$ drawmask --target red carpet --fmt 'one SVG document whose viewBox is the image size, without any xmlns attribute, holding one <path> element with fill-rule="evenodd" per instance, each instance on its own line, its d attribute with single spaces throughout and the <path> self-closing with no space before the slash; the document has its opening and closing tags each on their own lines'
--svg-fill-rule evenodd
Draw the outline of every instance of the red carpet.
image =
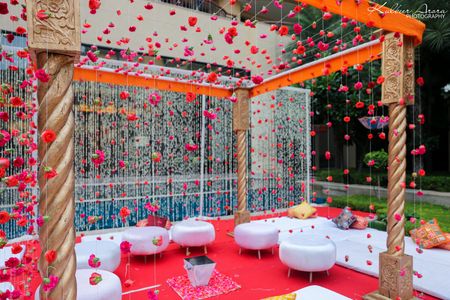
<svg viewBox="0 0 450 300">
<path fill-rule="evenodd" d="M 238 248 L 231 237 L 226 234 L 233 229 L 233 220 L 222 220 L 213 222 L 216 229 L 216 240 L 208 249 L 208 256 L 217 263 L 216 270 L 230 277 L 243 288 L 228 294 L 216 297 L 213 299 L 259 299 L 270 296 L 290 292 L 310 285 L 308 273 L 293 271 L 291 277 L 287 278 L 287 268 L 279 261 L 277 248 L 273 256 L 269 250 L 262 252 L 262 259 L 258 260 L 256 251 L 244 251 L 240 256 L 238 252 Z M 115 273 L 120 277 L 123 284 L 128 278 L 133 281 L 130 287 L 123 287 L 123 293 L 159 284 L 159 299 L 180 299 L 176 293 L 167 285 L 166 280 L 172 277 L 185 274 L 183 266 L 183 259 L 185 255 L 185 250 L 172 243 L 164 253 L 162 258 L 153 256 L 143 257 L 131 257 L 123 256 L 121 265 Z M 360 299 L 366 294 L 377 289 L 379 279 L 335 265 L 330 271 L 328 277 L 325 272 L 314 274 L 313 284 L 322 286 L 353 299 Z M 147 290 L 124 295 L 122 299 L 133 300 L 147 299 Z M 332 217 L 338 214 L 341 209 L 327 208 L 319 208 L 319 215 Z M 193 256 L 204 254 L 201 248 L 191 250 Z M 31 291 L 35 290 L 39 280 L 35 278 L 31 284 Z M 419 293 L 416 295 L 423 299 L 436 299 Z M 129 268 L 126 267 L 129 261 Z M 255 218 L 265 218 L 269 216 Z"/>
</svg>

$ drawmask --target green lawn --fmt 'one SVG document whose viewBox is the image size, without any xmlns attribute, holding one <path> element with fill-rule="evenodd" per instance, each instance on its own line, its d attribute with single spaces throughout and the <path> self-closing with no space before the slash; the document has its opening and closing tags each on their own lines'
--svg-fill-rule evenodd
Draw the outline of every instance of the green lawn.
<svg viewBox="0 0 450 300">
<path fill-rule="evenodd" d="M 425 220 L 427 221 L 436 218 L 442 230 L 446 232 L 450 232 L 450 209 L 444 206 L 432 204 L 421 201 L 416 201 L 416 206 L 411 202 L 407 202 L 405 208 L 405 215 L 408 220 L 411 217 L 415 217 L 418 221 L 414 224 L 408 221 L 406 222 L 406 229 L 408 236 L 410 230 L 416 227 L 420 226 L 420 220 Z M 333 201 L 330 206 L 342 208 L 346 206 L 350 206 L 354 210 L 369 212 L 370 210 L 369 206 L 372 202 L 379 221 L 375 222 L 372 222 L 371 226 L 378 229 L 385 230 L 385 220 L 387 212 L 387 206 L 386 199 L 382 198 L 380 199 L 373 197 L 371 203 L 368 196 L 362 195 L 353 195 L 348 197 L 344 196 L 337 196 L 333 197 Z"/>
<path fill-rule="evenodd" d="M 380 184 L 383 188 L 387 186 L 387 172 L 376 173 L 372 173 L 373 179 L 371 183 L 366 182 L 366 177 L 370 176 L 369 170 L 364 170 L 360 172 L 354 169 L 350 169 L 350 173 L 348 175 L 344 175 L 342 170 L 338 169 L 322 169 L 315 172 L 314 174 L 317 180 L 322 181 L 326 181 L 328 176 L 332 176 L 335 183 L 342 183 L 355 184 L 370 185 L 374 186 L 378 184 L 377 177 L 378 175 L 380 179 Z M 448 173 L 436 173 L 432 174 L 429 174 L 416 180 L 417 187 L 426 190 L 432 190 L 442 192 L 450 192 L 450 177 Z M 407 182 L 412 181 L 411 174 L 407 174 Z"/>
</svg>

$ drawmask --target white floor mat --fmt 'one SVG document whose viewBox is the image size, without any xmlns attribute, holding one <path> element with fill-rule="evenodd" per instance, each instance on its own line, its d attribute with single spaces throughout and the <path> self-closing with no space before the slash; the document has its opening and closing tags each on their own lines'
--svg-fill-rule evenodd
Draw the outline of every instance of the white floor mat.
<svg viewBox="0 0 450 300">
<path fill-rule="evenodd" d="M 328 219 L 319 217 L 305 220 L 300 220 L 283 217 L 281 218 L 268 219 L 266 222 L 274 224 L 280 231 L 279 239 L 280 243 L 286 238 L 293 234 L 312 233 L 332 239 L 336 243 L 337 249 L 337 264 L 367 274 L 378 277 L 378 254 L 386 250 L 386 245 L 387 233 L 369 228 L 362 230 L 340 230 Z M 419 291 L 444 299 L 450 299 L 450 289 L 447 276 L 450 274 L 450 251 L 439 249 L 423 249 L 423 253 L 419 254 L 416 250 L 417 246 L 408 236 L 405 240 L 406 249 L 406 253 L 414 257 L 414 270 L 421 274 L 421 278 L 414 276 L 414 287 Z M 254 222 L 265 222 L 263 219 Z M 368 251 L 370 246 L 372 252 Z"/>
<path fill-rule="evenodd" d="M 294 292 L 297 295 L 296 299 L 303 300 L 316 300 L 320 299 L 327 300 L 351 300 L 351 299 L 344 296 L 328 289 L 316 285 L 312 285 L 301 289 Z"/>
</svg>

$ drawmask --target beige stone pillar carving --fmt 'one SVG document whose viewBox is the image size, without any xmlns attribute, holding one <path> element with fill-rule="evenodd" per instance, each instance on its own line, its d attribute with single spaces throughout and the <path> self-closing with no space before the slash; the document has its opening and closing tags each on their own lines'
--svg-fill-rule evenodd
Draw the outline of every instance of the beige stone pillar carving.
<svg viewBox="0 0 450 300">
<path fill-rule="evenodd" d="M 406 300 L 413 299 L 413 260 L 411 256 L 404 254 L 405 222 L 404 210 L 405 198 L 406 170 L 406 136 L 407 122 L 406 117 L 407 105 L 414 103 L 414 48 L 412 39 L 401 34 L 387 33 L 383 44 L 382 73 L 385 78 L 382 88 L 382 102 L 389 107 L 389 140 L 388 163 L 388 200 L 387 251 L 379 254 L 379 290 L 366 296 L 363 299 L 399 299 Z"/>
<path fill-rule="evenodd" d="M 249 127 L 249 90 L 244 89 L 240 89 L 235 92 L 237 98 L 237 102 L 233 104 L 233 129 L 237 138 L 237 159 L 238 165 L 237 195 L 238 201 L 237 210 L 235 213 L 235 226 L 250 221 L 250 214 L 247 208 L 247 193 L 248 189 L 247 184 L 248 179 L 247 176 L 247 135 Z"/>
<path fill-rule="evenodd" d="M 74 62 L 78 59 L 80 51 L 80 17 L 79 0 L 27 0 L 28 42 L 32 58 L 38 69 L 43 69 L 50 77 L 49 82 L 38 82 L 38 129 L 40 134 L 46 130 L 51 130 L 57 134 L 56 140 L 50 143 L 45 143 L 40 137 L 38 141 L 38 155 L 40 163 L 38 177 L 38 181 L 40 189 L 39 208 L 40 215 L 49 217 L 40 229 L 39 236 L 42 251 L 39 262 L 39 271 L 43 279 L 56 275 L 60 280 L 53 290 L 46 292 L 41 287 L 39 299 L 76 299 L 77 289 L 75 275 L 76 269 L 74 216 L 75 212 L 74 189 L 75 183 L 74 166 L 74 122 L 73 107 L 74 97 L 72 87 L 72 81 L 74 66 Z M 45 253 L 52 250 L 56 251 L 57 256 L 56 260 L 50 263 L 45 259 Z M 43 11 L 48 14 L 48 18 L 37 18 L 37 11 Z M 47 178 L 46 173 L 50 170 L 56 171 L 57 177 Z"/>
</svg>

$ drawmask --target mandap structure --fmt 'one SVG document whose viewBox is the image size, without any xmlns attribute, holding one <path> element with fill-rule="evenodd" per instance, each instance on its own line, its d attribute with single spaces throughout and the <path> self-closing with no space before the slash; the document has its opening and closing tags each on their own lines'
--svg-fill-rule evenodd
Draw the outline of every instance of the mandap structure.
<svg viewBox="0 0 450 300">
<path fill-rule="evenodd" d="M 189 73 L 189 77 L 199 76 L 204 78 L 185 79 L 181 74 L 178 78 L 152 75 L 144 72 L 137 67 L 124 72 L 102 65 L 89 65 L 84 57 L 80 61 L 82 25 L 80 21 L 80 2 L 76 0 L 27 0 L 28 46 L 36 72 L 40 72 L 37 88 L 38 109 L 37 126 L 39 133 L 38 146 L 39 215 L 49 217 L 40 228 L 39 235 L 42 252 L 38 267 L 43 278 L 48 278 L 52 275 L 59 277 L 59 283 L 49 292 L 41 290 L 41 299 L 75 299 L 77 294 L 75 277 L 76 261 L 74 249 L 75 243 L 75 173 L 76 137 L 80 134 L 76 131 L 74 110 L 76 89 L 87 88 L 90 82 L 104 85 L 103 90 L 92 93 L 104 93 L 115 85 L 132 87 L 138 91 L 157 90 L 162 92 L 187 94 L 202 102 L 204 109 L 214 99 L 231 99 L 229 112 L 231 129 L 223 127 L 224 131 L 233 129 L 235 136 L 227 137 L 226 143 L 235 143 L 237 166 L 237 208 L 234 214 L 236 225 L 250 220 L 247 200 L 249 189 L 248 150 L 250 146 L 248 139 L 251 120 L 250 102 L 253 98 L 341 70 L 376 60 L 382 59 L 382 102 L 389 110 L 388 228 L 387 251 L 380 254 L 379 289 L 363 298 L 368 299 L 413 299 L 413 259 L 404 253 L 405 221 L 404 215 L 406 168 L 406 152 L 407 106 L 414 103 L 414 48 L 421 43 L 424 24 L 403 14 L 393 13 L 386 7 L 379 7 L 374 11 L 374 3 L 368 1 L 302 0 L 301 7 L 312 6 L 327 14 L 341 15 L 372 28 L 379 28 L 370 41 L 357 43 L 350 47 L 323 57 L 317 56 L 312 61 L 265 78 L 255 76 L 219 84 L 214 72 L 206 72 L 202 75 Z M 45 255 L 49 249 L 57 252 L 56 261 L 49 262 Z M 45 141 L 42 133 L 53 131 L 56 137 L 52 142 Z M 123 113 L 130 119 L 134 118 L 133 107 Z M 305 198 L 309 200 L 309 177 L 308 173 Z M 153 100 L 159 103 L 161 96 L 155 94 Z M 202 161 L 202 177 L 207 175 Z M 204 202 L 200 202 L 198 210 L 203 211 Z M 309 160 L 303 167 L 309 171 Z M 56 177 L 49 176 L 50 171 L 56 172 Z M 305 153 L 309 153 L 311 149 L 305 148 Z M 98 153 L 95 160 L 103 155 Z M 128 98 L 120 92 L 120 97 Z M 196 145 L 185 145 L 192 148 Z M 304 131 L 309 134 L 308 128 Z"/>
</svg>

